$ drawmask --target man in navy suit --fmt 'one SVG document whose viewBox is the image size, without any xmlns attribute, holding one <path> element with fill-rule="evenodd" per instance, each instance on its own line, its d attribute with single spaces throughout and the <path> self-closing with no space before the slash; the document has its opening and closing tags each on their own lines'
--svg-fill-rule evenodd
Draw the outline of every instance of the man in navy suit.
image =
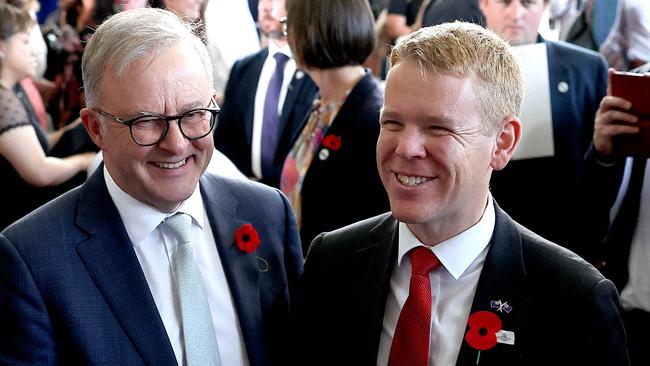
<svg viewBox="0 0 650 366">
<path fill-rule="evenodd" d="M 316 86 L 307 74 L 297 68 L 279 19 L 286 16 L 285 0 L 261 0 L 258 5 L 258 19 L 260 30 L 268 39 L 268 47 L 235 63 L 231 71 L 226 88 L 222 108 L 214 134 L 216 148 L 227 156 L 247 176 L 274 187 L 279 187 L 279 180 L 284 161 L 292 145 L 302 128 L 312 107 L 317 90 Z M 272 132 L 267 132 L 264 128 L 269 121 L 264 112 L 265 100 L 277 61 L 275 54 L 284 54 L 288 59 L 284 65 L 282 82 L 278 97 L 277 113 L 279 117 L 277 123 Z M 274 134 L 275 144 L 268 162 L 263 156 L 267 141 L 264 134 Z"/>
<path fill-rule="evenodd" d="M 618 298 L 614 285 L 580 257 L 520 226 L 498 207 L 488 191 L 491 171 L 505 168 L 520 140 L 522 124 L 518 118 L 523 92 L 523 83 L 519 68 L 507 42 L 476 24 L 456 22 L 420 29 L 397 44 L 392 51 L 377 147 L 377 163 L 382 182 L 389 196 L 391 212 L 318 236 L 310 247 L 292 310 L 298 348 L 310 365 L 552 365 L 626 365 L 628 361 Z"/>
<path fill-rule="evenodd" d="M 486 17 L 487 27 L 514 45 L 527 45 L 542 42 L 546 45 L 551 108 L 552 129 L 554 156 L 523 159 L 513 161 L 503 170 L 494 174 L 491 183 L 491 191 L 502 207 L 520 223 L 542 236 L 581 254 L 585 254 L 586 248 L 597 243 L 597 236 L 590 235 L 598 231 L 590 219 L 589 203 L 585 196 L 584 156 L 591 143 L 595 113 L 607 87 L 607 65 L 602 55 L 567 43 L 544 40 L 538 34 L 538 28 L 548 0 L 480 0 L 479 4 Z M 523 128 L 527 129 L 527 121 L 523 120 Z"/>
<path fill-rule="evenodd" d="M 84 126 L 103 153 L 104 163 L 84 185 L 61 196 L 10 226 L 0 234 L 0 364 L 131 365 L 193 365 L 192 360 L 208 353 L 223 365 L 256 365 L 281 364 L 286 343 L 285 328 L 293 286 L 302 269 L 302 256 L 295 224 L 288 202 L 279 191 L 257 183 L 204 174 L 213 152 L 212 130 L 218 110 L 212 86 L 210 60 L 204 44 L 173 14 L 163 10 L 146 8 L 119 13 L 100 25 L 85 49 L 82 64 L 87 107 L 80 112 Z M 187 218 L 184 230 L 174 230 L 168 218 Z M 206 349 L 196 351 L 197 343 L 209 342 Z M 191 281 L 180 280 L 192 274 Z"/>
</svg>

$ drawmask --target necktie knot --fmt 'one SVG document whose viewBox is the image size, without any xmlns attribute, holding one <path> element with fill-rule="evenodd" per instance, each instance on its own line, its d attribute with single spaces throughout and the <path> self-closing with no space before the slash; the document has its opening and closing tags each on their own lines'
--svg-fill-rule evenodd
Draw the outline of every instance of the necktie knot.
<svg viewBox="0 0 650 366">
<path fill-rule="evenodd" d="M 412 274 L 424 275 L 428 275 L 432 271 L 439 267 L 441 263 L 439 260 L 431 250 L 430 248 L 424 247 L 419 247 L 412 250 L 410 254 L 411 260 L 412 270 Z"/>
<path fill-rule="evenodd" d="M 190 235 L 191 231 L 191 225 L 192 219 L 190 215 L 182 213 L 176 213 L 176 214 L 167 218 L 163 223 L 171 232 L 177 240 L 179 245 L 182 244 L 189 243 L 191 239 Z"/>
<path fill-rule="evenodd" d="M 285 54 L 281 52 L 277 52 L 273 56 L 276 62 L 276 68 L 284 68 L 284 66 L 289 59 L 289 57 Z"/>
</svg>

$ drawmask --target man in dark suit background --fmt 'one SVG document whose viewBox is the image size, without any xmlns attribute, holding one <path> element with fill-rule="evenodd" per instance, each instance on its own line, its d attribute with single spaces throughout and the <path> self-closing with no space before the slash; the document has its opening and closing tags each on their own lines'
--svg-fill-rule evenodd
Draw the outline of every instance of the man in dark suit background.
<svg viewBox="0 0 650 366">
<path fill-rule="evenodd" d="M 639 128 L 635 124 L 641 120 L 633 111 L 640 108 L 628 100 L 608 94 L 602 101 L 595 120 L 593 146 L 588 155 L 588 167 L 592 173 L 593 201 L 600 206 L 599 212 L 605 221 L 611 224 L 602 246 L 592 248 L 599 253 L 593 257 L 598 260 L 597 265 L 604 275 L 613 281 L 620 293 L 624 322 L 629 343 L 629 352 L 632 365 L 646 365 L 645 352 L 650 339 L 647 330 L 650 326 L 650 269 L 648 265 L 650 250 L 649 222 L 650 218 L 650 176 L 646 156 L 625 157 L 615 150 L 618 144 L 617 137 L 622 135 L 639 133 Z M 650 63 L 634 71 L 642 73 L 650 71 Z M 638 90 L 634 92 L 648 96 L 647 92 Z M 615 208 L 610 219 L 610 209 L 613 204 Z"/>
<path fill-rule="evenodd" d="M 618 297 L 613 284 L 577 255 L 532 233 L 512 220 L 491 198 L 488 186 L 492 171 L 505 168 L 520 140 L 522 125 L 518 116 L 524 90 L 519 67 L 507 43 L 478 25 L 458 22 L 423 28 L 406 37 L 392 50 L 377 148 L 378 168 L 393 211 L 317 237 L 311 245 L 292 311 L 299 353 L 313 365 L 512 365 L 587 364 L 627 365 L 628 361 Z"/>
<path fill-rule="evenodd" d="M 208 51 L 200 40 L 171 12 L 148 8 L 119 13 L 102 24 L 87 45 L 82 63 L 87 106 L 80 114 L 84 125 L 103 153 L 104 163 L 85 184 L 47 204 L 3 231 L 0 238 L 0 364 L 239 365 L 282 364 L 290 296 L 303 264 L 296 225 L 289 203 L 279 191 L 253 181 L 224 179 L 204 172 L 214 151 L 211 132 L 218 112 Z"/>
<path fill-rule="evenodd" d="M 544 40 L 537 33 L 548 0 L 479 0 L 479 4 L 485 15 L 487 27 L 515 46 L 542 43 L 546 46 L 551 113 L 553 156 L 512 160 L 506 168 L 494 174 L 491 183 L 491 192 L 500 204 L 514 219 L 543 237 L 560 244 L 581 255 L 586 254 L 589 246 L 597 245 L 598 235 L 591 235 L 605 229 L 596 227 L 591 219 L 590 204 L 585 194 L 584 157 L 591 143 L 595 113 L 607 87 L 607 67 L 604 58 L 598 53 L 563 42 Z M 525 129 L 528 121 L 522 120 Z M 526 94 L 534 94 L 527 88 Z"/>
<path fill-rule="evenodd" d="M 226 88 L 222 109 L 214 134 L 216 148 L 227 156 L 247 176 L 271 186 L 278 187 L 283 163 L 295 139 L 301 130 L 312 107 L 317 88 L 308 75 L 297 69 L 279 19 L 286 16 L 285 0 L 260 0 L 258 6 L 258 19 L 260 30 L 268 39 L 268 47 L 235 63 L 231 71 Z M 283 67 L 281 85 L 275 96 L 277 105 L 274 110 L 277 116 L 269 116 L 265 109 L 266 99 L 270 97 L 271 88 L 275 70 L 279 62 L 285 62 Z"/>
</svg>

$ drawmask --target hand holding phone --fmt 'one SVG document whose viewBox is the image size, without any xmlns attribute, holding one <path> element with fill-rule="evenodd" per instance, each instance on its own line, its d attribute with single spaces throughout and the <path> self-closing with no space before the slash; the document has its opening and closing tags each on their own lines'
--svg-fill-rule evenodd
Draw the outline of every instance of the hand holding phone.
<svg viewBox="0 0 650 366">
<path fill-rule="evenodd" d="M 650 74 L 643 74 L 617 71 L 611 74 L 609 79 L 611 95 L 623 98 L 632 103 L 632 108 L 627 112 L 635 115 L 640 119 L 633 125 L 639 127 L 639 133 L 633 134 L 621 134 L 614 137 L 613 141 L 615 154 L 621 156 L 627 156 L 650 157 Z"/>
</svg>

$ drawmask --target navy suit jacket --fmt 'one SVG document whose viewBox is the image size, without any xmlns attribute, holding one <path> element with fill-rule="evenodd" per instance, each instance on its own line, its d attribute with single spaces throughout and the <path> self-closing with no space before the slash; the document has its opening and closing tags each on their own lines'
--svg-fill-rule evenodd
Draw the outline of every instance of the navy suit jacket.
<svg viewBox="0 0 650 366">
<path fill-rule="evenodd" d="M 233 66 L 227 83 L 222 107 L 214 133 L 215 147 L 224 154 L 248 177 L 253 176 L 251 150 L 252 146 L 253 120 L 256 92 L 263 65 L 268 55 L 268 47 L 254 54 L 237 61 Z M 285 99 L 279 121 L 280 135 L 274 160 L 272 176 L 264 177 L 259 181 L 278 188 L 281 171 L 285 158 L 291 148 L 291 144 L 301 130 L 312 107 L 317 90 L 316 86 L 308 75 L 301 71 L 297 71 L 290 83 Z"/>
<path fill-rule="evenodd" d="M 128 235 L 104 183 L 103 169 L 98 169 L 88 182 L 40 208 L 3 231 L 0 237 L 0 364 L 127 365 L 177 365 L 173 350 Z M 294 220 L 287 200 L 278 191 L 254 182 L 237 181 L 206 174 L 201 178 L 200 185 L 205 207 L 235 306 L 251 365 L 281 364 L 285 341 L 285 326 L 289 309 L 290 293 L 302 269 L 302 257 Z M 235 244 L 234 233 L 242 224 L 251 223 L 260 234 L 261 244 L 255 252 L 248 254 L 239 250 Z"/>
<path fill-rule="evenodd" d="M 495 313 L 502 321 L 502 329 L 514 332 L 514 345 L 497 343 L 492 349 L 481 352 L 479 365 L 628 365 L 625 335 L 619 311 L 619 299 L 614 285 L 590 265 L 573 253 L 538 236 L 517 224 L 495 204 L 496 214 L 495 226 L 470 312 L 485 310 Z M 387 213 L 317 237 L 310 248 L 292 312 L 292 321 L 303 362 L 312 365 L 376 365 L 379 343 L 392 272 L 397 260 L 398 240 L 398 222 Z M 463 340 L 456 365 L 475 365 L 478 353 Z M 512 308 L 510 313 L 500 313 L 491 308 L 490 300 L 506 301 Z"/>
<path fill-rule="evenodd" d="M 491 190 L 494 197 L 513 218 L 536 233 L 577 253 L 583 255 L 587 246 L 594 245 L 598 242 L 593 224 L 588 218 L 589 199 L 585 193 L 584 158 L 592 139 L 595 114 L 602 98 L 606 95 L 607 81 L 607 68 L 603 57 L 597 53 L 562 42 L 545 41 L 547 49 L 555 156 L 512 161 L 501 171 L 494 172 L 491 181 Z M 526 129 L 526 121 L 522 121 L 523 128 Z"/>
</svg>

